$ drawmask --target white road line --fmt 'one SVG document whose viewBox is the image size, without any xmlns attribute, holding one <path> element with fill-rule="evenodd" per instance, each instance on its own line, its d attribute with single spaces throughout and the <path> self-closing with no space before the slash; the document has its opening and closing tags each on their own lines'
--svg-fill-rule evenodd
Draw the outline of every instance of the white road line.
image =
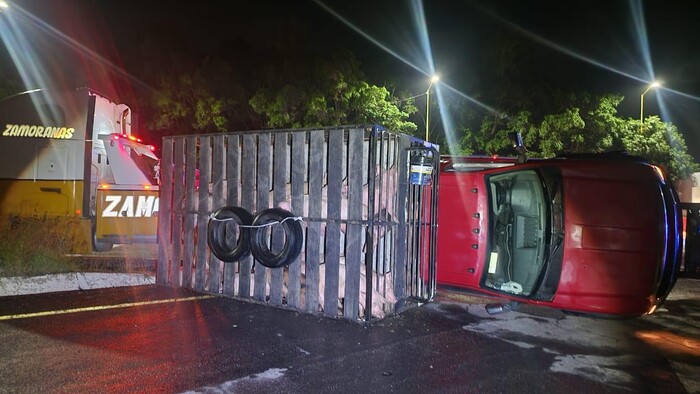
<svg viewBox="0 0 700 394">
<path fill-rule="evenodd" d="M 279 379 L 284 377 L 287 368 L 272 368 L 263 372 L 246 376 L 238 379 L 225 382 L 217 386 L 211 386 L 201 387 L 193 391 L 187 391 L 181 394 L 217 394 L 238 392 L 243 390 L 237 390 L 239 385 L 243 385 L 247 388 L 245 385 L 254 384 L 260 382 L 264 382 Z"/>
</svg>

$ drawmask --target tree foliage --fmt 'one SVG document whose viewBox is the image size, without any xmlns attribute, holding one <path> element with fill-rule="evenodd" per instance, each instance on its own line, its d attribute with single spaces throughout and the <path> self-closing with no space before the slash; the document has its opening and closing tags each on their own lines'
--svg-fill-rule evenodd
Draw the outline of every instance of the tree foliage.
<svg viewBox="0 0 700 394">
<path fill-rule="evenodd" d="M 351 124 L 379 124 L 393 131 L 422 135 L 408 117 L 417 112 L 413 99 L 399 99 L 412 94 L 396 94 L 385 87 L 374 85 L 367 81 L 356 58 L 350 53 L 340 52 L 324 58 L 286 52 L 282 57 L 271 56 L 268 65 L 256 68 L 258 74 L 246 80 L 233 70 L 231 63 L 215 60 L 206 60 L 194 68 L 176 62 L 178 70 L 169 72 L 161 71 L 156 80 L 157 94 L 152 95 L 149 126 L 162 134 L 220 132 L 241 129 L 318 127 Z M 492 68 L 493 77 L 497 82 L 490 93 L 480 95 L 481 100 L 495 104 L 495 110 L 479 117 L 475 111 L 456 108 L 455 128 L 457 132 L 457 144 L 450 138 L 447 148 L 451 154 L 513 154 L 508 133 L 521 132 L 532 157 L 551 157 L 562 152 L 583 153 L 625 149 L 632 154 L 643 156 L 665 168 L 672 179 L 686 177 L 698 168 L 688 153 L 685 142 L 675 126 L 656 117 L 645 119 L 641 133 L 639 120 L 621 118 L 616 111 L 624 97 L 612 94 L 597 96 L 557 92 L 548 86 L 537 92 L 526 86 L 516 86 L 523 74 L 517 74 L 519 62 L 528 51 L 511 46 L 493 55 L 507 66 Z M 443 133 L 435 132 L 435 140 L 442 145 L 449 141 Z M 248 93 L 241 87 L 248 84 Z"/>
<path fill-rule="evenodd" d="M 264 117 L 262 127 L 285 128 L 327 126 L 347 124 L 379 124 L 394 131 L 412 133 L 418 127 L 407 119 L 416 109 L 411 100 L 397 101 L 387 88 L 373 85 L 365 81 L 354 56 L 342 54 L 327 60 L 317 58 L 312 68 L 300 68 L 290 64 L 268 76 L 265 86 L 259 89 L 249 102 L 254 111 Z"/>
<path fill-rule="evenodd" d="M 235 118 L 240 95 L 240 87 L 236 83 L 229 64 L 207 59 L 192 72 L 182 71 L 174 75 L 162 74 L 157 77 L 157 92 L 152 95 L 150 102 L 152 110 L 149 125 L 153 130 L 165 130 L 164 134 L 222 132 L 228 130 L 231 119 Z"/>
<path fill-rule="evenodd" d="M 644 120 L 640 132 L 640 121 L 636 119 L 628 119 L 623 128 L 621 139 L 622 144 L 630 153 L 644 157 L 654 163 L 659 164 L 672 179 L 679 179 L 686 178 L 698 170 L 698 165 L 688 153 L 686 144 L 682 136 L 678 131 L 675 125 L 663 121 L 657 116 L 650 116 Z"/>
<path fill-rule="evenodd" d="M 533 120 L 530 111 L 520 111 L 510 116 L 496 118 L 492 116 L 485 116 L 477 133 L 466 128 L 460 142 L 459 151 L 466 154 L 478 153 L 485 154 L 512 154 L 508 132 L 521 132 L 532 157 L 552 157 L 563 152 L 578 153 L 603 152 L 613 150 L 625 150 L 632 154 L 642 156 L 663 167 L 672 179 L 685 178 L 699 168 L 687 151 L 685 141 L 674 125 L 663 122 L 657 117 L 646 118 L 640 133 L 640 120 L 631 118 L 623 119 L 617 115 L 617 107 L 624 98 L 618 95 L 605 95 L 593 98 L 588 95 L 579 96 L 571 95 L 560 101 L 562 110 L 556 113 L 544 115 L 540 121 Z"/>
</svg>

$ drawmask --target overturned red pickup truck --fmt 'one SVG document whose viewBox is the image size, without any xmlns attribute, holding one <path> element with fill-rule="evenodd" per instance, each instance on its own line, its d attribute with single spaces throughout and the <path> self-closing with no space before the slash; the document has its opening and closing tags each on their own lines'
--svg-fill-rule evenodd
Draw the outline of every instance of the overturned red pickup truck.
<svg viewBox="0 0 700 394">
<path fill-rule="evenodd" d="M 491 157 L 443 157 L 441 161 L 437 279 L 439 285 L 473 290 L 512 300 L 507 306 L 523 303 L 537 304 L 585 314 L 634 316 L 652 313 L 664 300 L 673 287 L 679 273 L 681 250 L 681 216 L 678 195 L 661 170 L 644 159 L 620 152 L 597 154 L 572 154 L 551 159 L 531 160 Z"/>
</svg>

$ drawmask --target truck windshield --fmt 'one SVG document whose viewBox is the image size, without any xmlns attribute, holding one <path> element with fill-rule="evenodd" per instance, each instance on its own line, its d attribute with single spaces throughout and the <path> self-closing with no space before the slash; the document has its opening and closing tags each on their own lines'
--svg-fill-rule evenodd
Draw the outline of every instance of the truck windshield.
<svg viewBox="0 0 700 394">
<path fill-rule="evenodd" d="M 489 288 L 516 295 L 528 296 L 537 289 L 542 271 L 548 259 L 546 246 L 548 241 L 547 231 L 550 208 L 548 194 L 544 187 L 544 182 L 535 170 L 522 170 L 494 175 L 486 178 L 489 192 L 489 219 L 490 227 L 489 250 L 487 254 L 487 272 L 484 285 Z"/>
</svg>

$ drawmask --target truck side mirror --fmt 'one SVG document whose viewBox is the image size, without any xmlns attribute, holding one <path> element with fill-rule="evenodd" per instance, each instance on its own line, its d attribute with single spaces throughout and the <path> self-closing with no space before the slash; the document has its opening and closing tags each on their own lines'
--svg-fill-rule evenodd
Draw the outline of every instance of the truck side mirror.
<svg viewBox="0 0 700 394">
<path fill-rule="evenodd" d="M 516 152 L 518 153 L 517 158 L 517 163 L 520 164 L 525 163 L 527 160 L 526 149 L 525 149 L 521 134 L 520 132 L 509 132 L 509 138 L 511 141 Z"/>
</svg>

